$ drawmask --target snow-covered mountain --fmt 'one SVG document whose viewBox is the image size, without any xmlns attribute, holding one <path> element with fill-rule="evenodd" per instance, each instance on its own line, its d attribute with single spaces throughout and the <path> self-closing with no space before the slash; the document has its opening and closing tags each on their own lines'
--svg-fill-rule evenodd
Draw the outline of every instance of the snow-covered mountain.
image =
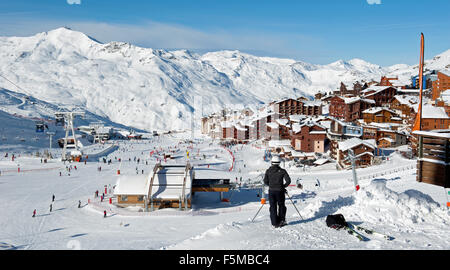
<svg viewBox="0 0 450 270">
<path fill-rule="evenodd" d="M 357 80 L 378 80 L 383 75 L 393 74 L 401 76 L 411 76 L 418 68 L 413 66 L 399 65 L 385 68 L 357 59 L 346 61 L 341 60 L 327 65 L 317 65 L 286 59 L 258 57 L 237 51 L 221 51 L 208 53 L 201 55 L 185 50 L 169 51 L 138 47 L 127 43 L 119 42 L 101 43 L 83 33 L 64 28 L 59 28 L 48 32 L 40 33 L 30 37 L 0 37 L 0 73 L 21 88 L 19 89 L 0 76 L 0 87 L 10 89 L 45 101 L 57 105 L 72 105 L 81 107 L 94 114 L 104 117 L 121 124 L 147 130 L 176 130 L 190 128 L 189 115 L 193 111 L 194 97 L 201 97 L 203 104 L 203 115 L 218 111 L 225 106 L 257 104 L 265 103 L 284 97 L 311 96 L 319 91 L 329 91 L 338 87 L 341 81 L 350 84 Z M 450 50 L 426 62 L 427 67 L 442 68 L 450 63 Z"/>
</svg>

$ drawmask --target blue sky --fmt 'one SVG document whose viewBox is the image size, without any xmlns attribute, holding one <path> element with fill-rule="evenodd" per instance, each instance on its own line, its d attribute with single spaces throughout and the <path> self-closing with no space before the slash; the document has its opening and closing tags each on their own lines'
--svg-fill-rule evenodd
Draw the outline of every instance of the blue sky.
<svg viewBox="0 0 450 270">
<path fill-rule="evenodd" d="M 370 62 L 384 66 L 400 63 L 417 64 L 419 57 L 419 33 L 424 32 L 426 44 L 425 58 L 429 59 L 438 54 L 450 49 L 450 0 L 415 1 L 411 0 L 318 0 L 314 1 L 260 0 L 223 1 L 205 0 L 167 0 L 161 1 L 123 0 L 15 0 L 0 2 L 0 36 L 26 36 L 64 26 L 81 31 L 103 42 L 122 41 L 145 47 L 169 49 L 188 49 L 201 52 L 229 49 L 235 49 L 257 55 L 289 58 L 317 64 L 326 64 L 342 59 L 360 58 Z"/>
</svg>

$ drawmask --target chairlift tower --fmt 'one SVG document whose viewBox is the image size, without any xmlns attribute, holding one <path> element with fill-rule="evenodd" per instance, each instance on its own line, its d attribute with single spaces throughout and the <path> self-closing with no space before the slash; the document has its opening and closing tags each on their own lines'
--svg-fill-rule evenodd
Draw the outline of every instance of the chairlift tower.
<svg viewBox="0 0 450 270">
<path fill-rule="evenodd" d="M 351 149 L 349 149 L 348 152 L 348 157 L 344 160 L 350 160 L 351 162 L 352 168 L 353 180 L 356 191 L 357 191 L 361 188 L 360 187 L 357 180 L 356 169 L 356 165 L 355 161 L 358 159 L 355 155 L 353 150 Z"/>
<path fill-rule="evenodd" d="M 79 151 L 77 140 L 75 134 L 73 122 L 75 117 L 78 116 L 84 117 L 85 113 L 83 112 L 72 111 L 68 112 L 58 112 L 58 115 L 62 115 L 64 118 L 66 124 L 65 129 L 66 130 L 65 135 L 63 150 L 62 155 L 62 161 L 64 161 L 68 160 L 67 155 L 67 144 L 69 136 L 69 130 L 70 132 L 71 130 L 74 141 L 75 150 Z"/>
<path fill-rule="evenodd" d="M 50 139 L 49 144 L 49 148 L 51 152 L 52 146 L 52 137 L 57 133 L 53 132 L 49 132 L 45 133 L 49 136 L 49 141 Z"/>
</svg>

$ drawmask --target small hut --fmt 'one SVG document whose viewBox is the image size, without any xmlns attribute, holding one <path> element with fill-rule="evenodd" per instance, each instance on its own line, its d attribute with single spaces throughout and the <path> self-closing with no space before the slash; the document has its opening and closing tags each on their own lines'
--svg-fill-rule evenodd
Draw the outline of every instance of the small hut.
<svg viewBox="0 0 450 270">
<path fill-rule="evenodd" d="M 120 176 L 117 180 L 116 185 L 114 190 L 114 194 L 117 199 L 117 205 L 124 207 L 129 206 L 140 206 L 145 207 L 145 203 L 148 192 L 148 183 L 149 185 L 148 175 L 138 175 Z"/>
</svg>

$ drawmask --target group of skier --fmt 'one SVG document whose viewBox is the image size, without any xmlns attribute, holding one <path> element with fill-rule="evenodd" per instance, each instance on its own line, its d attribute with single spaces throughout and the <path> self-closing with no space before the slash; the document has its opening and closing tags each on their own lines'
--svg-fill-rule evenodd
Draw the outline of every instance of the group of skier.
<svg viewBox="0 0 450 270">
<path fill-rule="evenodd" d="M 53 205 L 55 201 L 56 196 L 53 194 L 52 196 L 52 200 L 49 206 L 49 212 L 52 212 L 53 210 Z M 34 209 L 33 212 L 32 216 L 33 218 L 36 217 L 37 211 L 38 210 Z M 81 208 L 81 200 L 79 200 L 78 203 L 78 208 Z"/>
</svg>

